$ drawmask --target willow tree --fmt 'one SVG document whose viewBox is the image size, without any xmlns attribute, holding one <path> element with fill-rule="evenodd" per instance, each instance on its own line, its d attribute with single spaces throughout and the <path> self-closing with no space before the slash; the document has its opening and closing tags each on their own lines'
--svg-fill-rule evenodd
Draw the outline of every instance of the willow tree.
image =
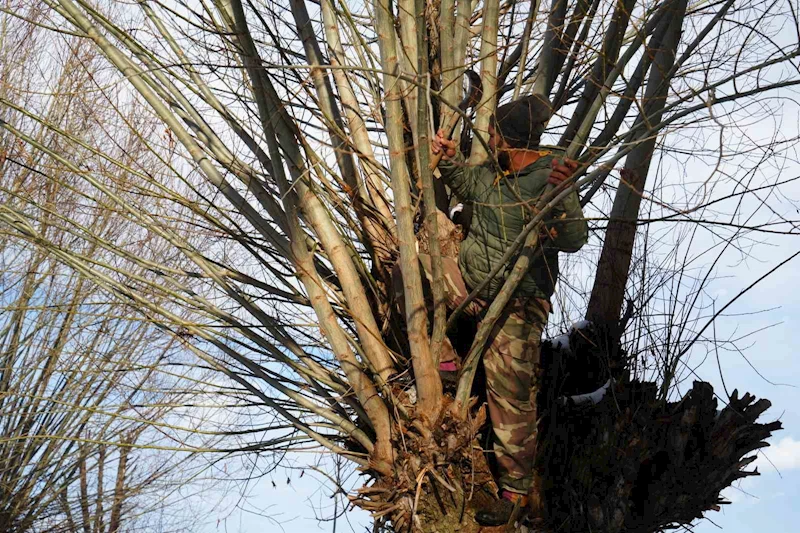
<svg viewBox="0 0 800 533">
<path fill-rule="evenodd" d="M 713 273 L 713 260 L 686 299 L 681 287 L 693 254 L 653 256 L 650 236 L 660 224 L 680 224 L 722 239 L 702 251 L 719 256 L 752 231 L 796 231 L 788 218 L 764 225 L 749 222 L 766 203 L 759 192 L 782 186 L 781 181 L 756 180 L 751 155 L 777 158 L 793 139 L 744 135 L 741 120 L 777 115 L 776 102 L 800 83 L 795 8 L 791 2 L 576 0 L 541 2 L 378 0 L 374 2 L 239 0 L 104 2 L 47 0 L 46 28 L 93 44 L 109 67 L 94 79 L 94 93 L 121 106 L 144 104 L 163 125 L 163 134 L 145 139 L 154 154 L 169 154 L 168 169 L 156 175 L 141 170 L 136 161 L 108 157 L 101 146 L 83 146 L 125 176 L 130 191 L 147 191 L 161 200 L 158 209 L 144 208 L 127 192 L 96 178 L 96 171 L 42 143 L 6 118 L 0 125 L 34 150 L 58 159 L 93 189 L 92 201 L 107 203 L 149 240 L 171 247 L 182 267 L 150 263 L 146 287 L 122 266 L 109 277 L 87 257 L 60 253 L 58 258 L 141 312 L 232 384 L 228 392 L 238 401 L 274 420 L 251 449 L 280 453 L 311 448 L 340 456 L 363 471 L 363 485 L 350 499 L 388 529 L 438 531 L 474 530 L 473 509 L 493 488 L 480 443 L 485 416 L 473 388 L 483 346 L 537 246 L 538 226 L 550 207 L 574 189 L 580 190 L 602 249 L 587 249 L 570 273 L 597 269 L 591 292 L 567 276 L 559 286 L 555 330 L 584 315 L 596 325 L 587 349 L 614 393 L 588 410 L 546 397 L 539 466 L 546 475 L 547 522 L 556 530 L 655 531 L 669 524 L 689 522 L 717 504 L 720 490 L 745 474 L 743 457 L 779 426 L 755 423 L 769 403 L 733 394 L 720 414 L 709 387 L 699 382 L 682 402 L 670 403 L 686 357 L 711 322 L 702 317 L 698 297 Z M 557 109 L 546 134 L 582 164 L 571 180 L 537 200 L 530 223 L 506 256 L 512 271 L 470 344 L 456 390 L 445 391 L 436 368 L 441 342 L 460 325 L 444 308 L 440 279 L 435 279 L 427 302 L 417 257 L 419 232 L 438 236 L 436 209 L 447 205 L 446 193 L 430 168 L 430 132 L 459 116 L 461 148 L 471 165 L 486 161 L 489 118 L 498 104 L 531 93 L 547 96 Z M 466 70 L 480 75 L 483 96 L 469 113 L 460 107 Z M 397 265 L 404 281 L 403 313 L 393 298 L 391 271 Z M 440 273 L 444 242 L 427 238 L 434 271 Z M 206 236 L 202 247 L 170 222 L 178 218 Z M 682 178 L 689 161 L 705 171 L 701 185 Z M 135 264 L 140 259 L 122 243 L 106 249 Z M 560 384 L 562 355 L 555 351 L 548 376 Z M 65 144 L 79 142 L 66 130 L 57 130 Z M 2 104 L 25 114 L 24 106 L 5 99 Z M 54 128 L 33 112 L 26 119 Z"/>
<path fill-rule="evenodd" d="M 4 532 L 81 532 L 114 533 L 137 530 L 191 530 L 195 519 L 181 509 L 164 514 L 164 508 L 182 499 L 176 488 L 205 465 L 194 462 L 196 449 L 214 447 L 214 430 L 203 423 L 205 434 L 197 431 L 200 408 L 181 410 L 183 405 L 207 402 L 202 386 L 187 387 L 190 379 L 201 380 L 206 373 L 187 360 L 180 338 L 167 336 L 140 311 L 115 298 L 78 269 L 62 260 L 64 256 L 80 257 L 111 277 L 121 257 L 108 250 L 118 244 L 135 253 L 140 264 L 125 273 L 143 281 L 151 273 L 146 260 L 172 262 L 173 249 L 152 244 L 138 228 L 127 225 L 110 203 L 93 203 L 91 186 L 72 170 L 74 161 L 91 168 L 98 179 L 118 186 L 125 183 L 124 176 L 80 144 L 97 143 L 99 133 L 114 131 L 125 120 L 135 121 L 138 129 L 100 143 L 105 155 L 136 162 L 151 173 L 161 168 L 140 137 L 155 123 L 134 112 L 119 114 L 92 93 L 93 78 L 104 66 L 93 44 L 78 38 L 63 38 L 35 25 L 45 19 L 40 5 L 29 6 L 14 5 L 16 18 L 0 12 L 0 100 L 0 120 L 12 120 L 44 149 L 38 149 L 3 130 L 0 137 L 0 528 Z M 140 206 L 157 201 L 138 192 Z M 24 113 L 4 104 L 25 105 Z M 58 131 L 69 130 L 69 143 Z M 26 119 L 25 113 L 36 113 L 37 119 Z M 151 294 L 153 301 L 162 301 L 163 296 Z M 147 296 L 146 284 L 137 288 Z M 48 65 L 39 71 L 33 65 Z"/>
</svg>

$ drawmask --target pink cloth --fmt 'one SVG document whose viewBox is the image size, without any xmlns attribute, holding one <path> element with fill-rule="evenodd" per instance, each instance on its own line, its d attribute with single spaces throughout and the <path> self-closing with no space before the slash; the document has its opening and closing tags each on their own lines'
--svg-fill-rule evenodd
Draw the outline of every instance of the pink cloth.
<svg viewBox="0 0 800 533">
<path fill-rule="evenodd" d="M 521 498 L 523 498 L 523 505 L 527 504 L 527 499 L 525 495 L 507 490 L 501 490 L 501 498 L 515 503 Z"/>
</svg>

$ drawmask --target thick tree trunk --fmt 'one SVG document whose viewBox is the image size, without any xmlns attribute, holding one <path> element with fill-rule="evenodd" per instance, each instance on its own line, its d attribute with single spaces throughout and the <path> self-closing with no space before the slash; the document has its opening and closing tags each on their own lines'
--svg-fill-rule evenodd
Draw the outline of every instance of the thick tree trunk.
<svg viewBox="0 0 800 533">
<path fill-rule="evenodd" d="M 632 380 L 626 369 L 609 370 L 603 361 L 608 358 L 594 331 L 583 329 L 570 335 L 570 350 L 559 350 L 547 341 L 542 345 L 542 360 L 549 363 L 543 368 L 540 437 L 536 466 L 544 480 L 543 497 L 546 511 L 534 530 L 540 532 L 649 533 L 690 523 L 724 503 L 719 493 L 737 480 L 758 473 L 744 469 L 754 460 L 753 452 L 768 445 L 765 440 L 782 427 L 780 422 L 760 423 L 756 421 L 771 404 L 747 394 L 740 398 L 735 390 L 719 412 L 717 397 L 709 383 L 697 382 L 680 401 L 667 402 L 657 396 L 657 384 Z M 351 498 L 354 504 L 370 511 L 386 531 L 438 533 L 502 533 L 506 528 L 480 528 L 474 521 L 475 512 L 498 496 L 490 464 L 491 446 L 482 437 L 488 428 L 484 408 L 470 411 L 475 415 L 465 421 L 452 415 L 447 395 L 442 414 L 429 433 L 420 433 L 418 424 L 399 422 L 393 430 L 396 462 L 392 475 L 380 477 Z M 603 397 L 593 404 L 574 395 L 592 390 L 604 382 L 609 384 Z M 417 407 L 413 398 L 396 383 L 395 394 L 413 417 Z M 515 530 L 526 532 L 525 520 Z"/>
<path fill-rule="evenodd" d="M 756 458 L 748 454 L 768 445 L 764 440 L 781 428 L 780 422 L 761 424 L 755 421 L 771 405 L 767 399 L 756 400 L 748 393 L 740 398 L 735 390 L 721 411 L 717 411 L 717 398 L 710 384 L 698 381 L 678 403 L 658 400 L 656 383 L 631 381 L 626 372 L 618 372 L 600 403 L 579 405 L 565 398 L 591 383 L 596 384 L 609 375 L 599 371 L 593 376 L 570 376 L 567 372 L 597 354 L 591 349 L 562 353 L 545 344 L 542 359 L 553 362 L 546 370 L 544 389 L 550 393 L 541 399 L 544 415 L 540 429 L 541 440 L 537 464 L 546 482 L 544 498 L 547 506 L 546 520 L 552 531 L 635 532 L 648 533 L 661 530 L 670 525 L 687 525 L 723 503 L 719 493 L 738 479 L 758 473 L 743 470 Z"/>
<path fill-rule="evenodd" d="M 446 404 L 441 416 L 430 433 L 421 433 L 415 430 L 421 425 L 397 423 L 394 433 L 396 450 L 393 475 L 379 478 L 350 497 L 351 503 L 371 512 L 377 523 L 392 531 L 402 532 L 449 533 L 453 532 L 476 533 L 482 530 L 474 520 L 474 511 L 497 497 L 497 489 L 483 449 L 479 444 L 478 435 L 486 421 L 485 408 L 481 408 L 467 421 L 452 415 Z M 415 399 L 397 387 L 395 391 L 397 397 L 406 404 L 409 411 L 413 413 Z"/>
<path fill-rule="evenodd" d="M 117 474 L 115 482 L 114 495 L 109 524 L 108 533 L 119 533 L 123 511 L 123 507 L 126 497 L 126 482 L 128 459 L 133 441 L 132 437 L 126 437 L 122 442 L 119 451 L 119 459 L 117 467 Z"/>
<path fill-rule="evenodd" d="M 543 419 L 538 467 L 545 481 L 544 496 L 546 514 L 535 530 L 552 532 L 649 533 L 680 525 L 687 525 L 724 503 L 719 492 L 741 478 L 759 474 L 744 470 L 756 457 L 747 455 L 764 446 L 771 433 L 781 428 L 780 422 L 761 424 L 755 421 L 770 405 L 769 401 L 734 392 L 725 408 L 720 412 L 711 385 L 697 381 L 691 391 L 677 403 L 657 400 L 655 383 L 619 382 L 598 405 L 580 406 L 571 403 L 550 405 Z M 474 512 L 495 498 L 496 489 L 484 452 L 473 437 L 477 425 L 444 419 L 429 440 L 403 430 L 404 438 L 398 438 L 395 476 L 379 479 L 350 500 L 370 512 L 388 531 L 438 533 L 499 533 L 506 528 L 480 528 L 474 521 Z M 515 530 L 526 531 L 524 521 Z"/>
</svg>

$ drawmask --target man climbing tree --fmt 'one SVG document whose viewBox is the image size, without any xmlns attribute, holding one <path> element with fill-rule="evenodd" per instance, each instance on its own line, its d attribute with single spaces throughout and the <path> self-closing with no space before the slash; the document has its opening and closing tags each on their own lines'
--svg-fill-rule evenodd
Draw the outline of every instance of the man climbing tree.
<svg viewBox="0 0 800 533">
<path fill-rule="evenodd" d="M 483 525 L 500 525 L 508 522 L 516 503 L 524 506 L 530 493 L 533 513 L 540 509 L 538 484 L 533 468 L 536 446 L 536 396 L 540 341 L 550 308 L 550 299 L 558 274 L 558 251 L 575 252 L 587 242 L 588 229 L 577 195 L 574 191 L 548 216 L 539 252 L 530 269 L 496 327 L 483 358 L 489 411 L 493 429 L 502 498 L 492 506 L 476 513 L 476 520 Z M 442 177 L 460 199 L 475 204 L 469 233 L 461 246 L 458 261 L 444 262 L 448 302 L 452 307 L 462 304 L 471 290 L 484 283 L 507 249 L 534 215 L 534 206 L 548 183 L 556 185 L 569 178 L 578 164 L 564 157 L 561 149 L 540 147 L 541 136 L 552 113 L 552 107 L 544 98 L 534 95 L 499 107 L 489 128 L 489 148 L 495 159 L 483 165 L 470 167 L 456 160 L 456 142 L 446 139 L 442 129 L 432 141 L 433 154 L 443 153 L 444 162 L 439 167 Z M 479 317 L 505 281 L 502 273 L 489 281 L 467 311 Z M 447 371 L 458 367 L 457 353 L 444 349 L 440 369 Z"/>
<path fill-rule="evenodd" d="M 24 23 L 52 33 L 80 70 L 91 66 L 74 42 L 98 50 L 85 88 L 121 116 L 118 127 L 87 137 L 43 111 L 53 87 L 46 69 L 21 85 L 13 77 L 0 88 L 0 167 L 56 162 L 65 172 L 42 172 L 43 190 L 81 190 L 77 209 L 51 200 L 0 206 L 2 231 L 37 247 L 102 290 L 102 301 L 116 297 L 161 331 L 180 353 L 157 366 L 171 383 L 176 361 L 214 373 L 209 382 L 237 424 L 222 428 L 221 450 L 234 450 L 265 472 L 307 460 L 333 485 L 333 521 L 352 505 L 369 513 L 376 532 L 479 533 L 475 510 L 484 524 L 502 522 L 512 505 L 497 500 L 493 473 L 476 441 L 491 416 L 504 499 L 521 501 L 530 487 L 539 531 L 651 533 L 690 524 L 725 501 L 719 492 L 754 472 L 748 465 L 781 422 L 758 421 L 770 402 L 702 382 L 692 358 L 741 348 L 714 326 L 764 275 L 754 273 L 740 280 L 741 293 L 722 304 L 714 281 L 723 265 L 757 258 L 768 237 L 798 235 L 797 213 L 784 163 L 793 160 L 800 134 L 783 118 L 800 86 L 797 11 L 790 2 L 734 2 L 555 0 L 549 2 L 451 1 L 215 0 L 200 3 L 99 0 L 5 0 L 4 16 L 15 16 L 19 4 L 34 6 Z M 459 163 L 453 142 L 437 139 L 434 147 L 452 157 L 440 169 L 453 190 L 473 200 L 474 214 L 459 256 L 430 238 L 431 299 L 424 296 L 425 243 L 417 234 L 441 235 L 430 155 L 431 125 L 449 124 L 474 106 L 475 141 Z M 561 251 L 578 249 L 587 237 L 573 187 L 595 220 L 596 247 L 583 246 L 579 259 L 587 278 L 558 285 L 559 315 L 547 315 Z M 461 361 L 446 351 L 447 298 L 469 293 L 462 302 L 481 323 Z M 591 391 L 568 381 L 588 357 L 601 362 L 608 393 L 596 403 L 574 400 Z M 592 321 L 596 335 L 537 349 L 542 327 L 562 332 L 578 316 Z M 133 239 L 107 238 L 91 223 L 94 211 L 119 213 Z M 472 107 L 461 91 L 465 70 L 480 76 L 483 92 Z M 472 392 L 481 359 L 490 373 L 488 408 Z M 441 385 L 440 361 L 459 371 L 455 395 Z M 403 313 L 395 312 L 393 268 L 403 272 Z M 7 186 L 9 198 L 27 198 L 30 180 L 16 180 Z M 560 150 L 539 147 L 544 122 Z M 8 330 L 6 345 L 26 335 L 26 324 Z M 148 172 L 150 160 L 165 162 L 165 172 Z M 197 387 L 194 377 L 174 386 L 179 391 Z M 170 427 L 181 447 L 193 441 Z M 533 384 L 540 388 L 538 408 L 531 403 Z M 793 249 L 770 272 L 800 254 Z"/>
</svg>

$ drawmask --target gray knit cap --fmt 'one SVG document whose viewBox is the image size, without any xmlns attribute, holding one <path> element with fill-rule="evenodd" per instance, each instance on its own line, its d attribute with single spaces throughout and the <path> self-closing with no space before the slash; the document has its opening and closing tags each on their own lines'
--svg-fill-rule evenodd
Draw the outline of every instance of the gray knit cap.
<svg viewBox="0 0 800 533">
<path fill-rule="evenodd" d="M 537 95 L 532 95 L 508 103 L 498 107 L 492 122 L 494 126 L 509 146 L 520 149 L 526 149 L 538 146 L 546 124 L 552 115 L 552 105 L 547 98 Z"/>
</svg>

